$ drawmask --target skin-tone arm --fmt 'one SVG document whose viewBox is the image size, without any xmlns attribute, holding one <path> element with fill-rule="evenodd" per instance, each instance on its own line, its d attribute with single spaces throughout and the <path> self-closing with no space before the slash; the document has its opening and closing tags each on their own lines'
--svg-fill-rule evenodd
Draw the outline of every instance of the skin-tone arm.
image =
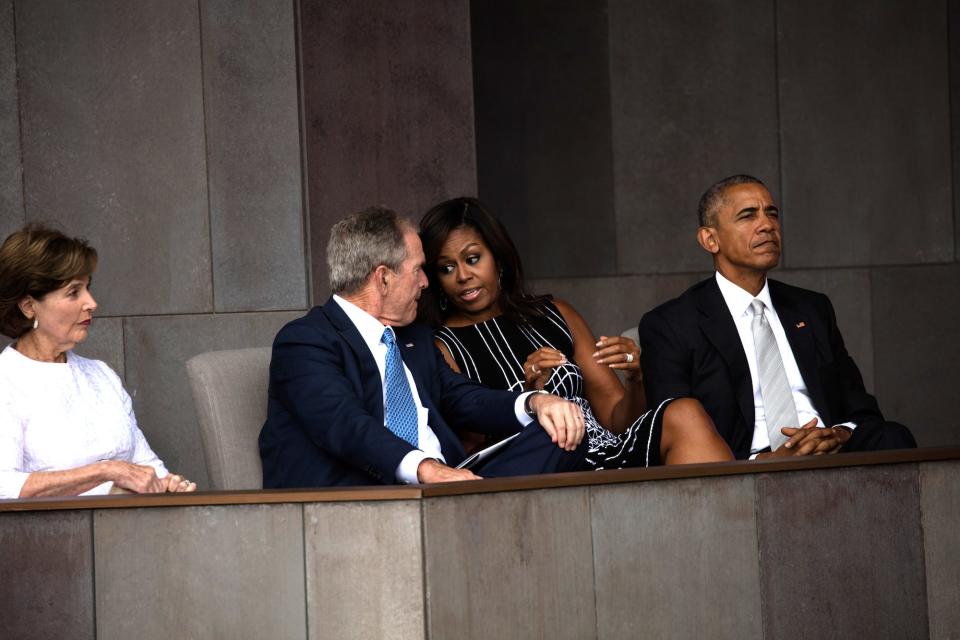
<svg viewBox="0 0 960 640">
<path fill-rule="evenodd" d="M 536 414 L 538 422 L 551 437 L 551 440 L 566 451 L 572 451 L 576 449 L 585 434 L 585 425 L 582 412 L 578 406 L 560 397 L 548 394 L 537 394 L 530 397 L 530 409 Z M 438 339 L 436 343 L 444 359 L 455 372 L 460 372 L 446 346 Z M 618 386 L 619 382 L 611 371 Z"/>
<path fill-rule="evenodd" d="M 20 497 L 25 498 L 53 496 L 75 496 L 91 489 L 104 482 L 113 481 L 117 487 L 136 493 L 184 492 L 196 490 L 196 484 L 188 481 L 180 475 L 171 474 L 163 478 L 157 478 L 154 468 L 146 465 L 140 465 L 119 461 L 103 461 L 63 471 L 33 472 L 28 476 L 21 490 Z"/>
<path fill-rule="evenodd" d="M 435 338 L 435 344 L 441 353 L 442 357 L 451 369 L 452 370 L 457 373 L 462 373 L 448 349 L 445 343 Z"/>
<path fill-rule="evenodd" d="M 554 300 L 555 304 L 564 318 L 573 336 L 574 358 L 583 371 L 586 398 L 599 422 L 615 433 L 623 433 L 646 409 L 646 400 L 640 375 L 638 357 L 634 356 L 633 368 L 627 371 L 637 370 L 628 376 L 627 390 L 623 387 L 610 364 L 624 364 L 622 353 L 636 353 L 636 344 L 626 338 L 604 338 L 601 347 L 597 347 L 597 341 L 587 323 L 572 306 L 562 300 Z M 550 349 L 543 359 L 535 359 L 537 368 L 542 371 L 546 365 L 554 359 L 557 352 Z M 549 377 L 549 372 L 544 372 L 539 377 Z M 544 350 L 533 353 L 531 359 Z"/>
</svg>

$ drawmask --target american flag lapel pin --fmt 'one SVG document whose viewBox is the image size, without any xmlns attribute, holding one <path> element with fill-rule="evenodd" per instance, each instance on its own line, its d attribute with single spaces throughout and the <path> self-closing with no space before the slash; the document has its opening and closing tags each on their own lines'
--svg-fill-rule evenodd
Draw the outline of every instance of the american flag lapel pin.
<svg viewBox="0 0 960 640">
<path fill-rule="evenodd" d="M 807 324 L 803 321 L 799 321 L 801 322 L 796 323 L 795 327 L 798 329 L 804 328 L 806 325 Z"/>
</svg>

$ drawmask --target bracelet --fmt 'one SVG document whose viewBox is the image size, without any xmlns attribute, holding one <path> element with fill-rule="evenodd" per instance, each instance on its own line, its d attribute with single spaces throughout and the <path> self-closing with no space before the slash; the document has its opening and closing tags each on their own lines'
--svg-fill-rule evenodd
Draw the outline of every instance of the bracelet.
<svg viewBox="0 0 960 640">
<path fill-rule="evenodd" d="M 536 390 L 531 393 L 527 397 L 524 402 L 524 410 L 527 415 L 532 418 L 536 418 L 536 412 L 531 408 L 530 403 L 531 398 L 536 394 L 542 394 L 549 395 L 548 391 L 542 390 Z"/>
</svg>

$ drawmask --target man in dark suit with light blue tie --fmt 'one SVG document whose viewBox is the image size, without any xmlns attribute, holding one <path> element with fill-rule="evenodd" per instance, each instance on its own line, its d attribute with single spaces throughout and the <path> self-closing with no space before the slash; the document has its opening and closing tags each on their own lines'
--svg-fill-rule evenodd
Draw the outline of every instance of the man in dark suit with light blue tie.
<svg viewBox="0 0 960 640">
<path fill-rule="evenodd" d="M 647 396 L 651 406 L 669 397 L 693 397 L 700 401 L 737 458 L 762 458 L 913 447 L 917 446 L 908 428 L 885 420 L 873 396 L 866 392 L 859 370 L 845 348 L 831 303 L 825 295 L 768 279 L 766 274 L 779 263 L 781 244 L 779 210 L 763 182 L 751 176 L 737 175 L 721 180 L 708 189 L 700 200 L 698 243 L 713 256 L 716 274 L 645 315 L 640 323 L 641 362 Z"/>
<path fill-rule="evenodd" d="M 375 208 L 350 216 L 334 225 L 326 252 L 333 295 L 326 303 L 285 326 L 275 338 L 271 363 L 267 419 L 259 437 L 265 488 L 281 488 L 455 481 L 490 477 L 581 470 L 586 446 L 582 413 L 575 404 L 548 394 L 493 391 L 451 371 L 435 347 L 431 329 L 413 323 L 420 293 L 427 285 L 422 247 L 413 224 L 387 209 Z M 451 426 L 501 437 L 520 434 L 475 471 L 455 468 L 466 456 Z"/>
</svg>

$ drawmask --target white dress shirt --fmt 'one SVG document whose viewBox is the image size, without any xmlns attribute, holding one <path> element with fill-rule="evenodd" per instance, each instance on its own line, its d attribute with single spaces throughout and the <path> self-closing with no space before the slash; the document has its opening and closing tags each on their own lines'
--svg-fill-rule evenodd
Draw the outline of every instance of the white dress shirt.
<svg viewBox="0 0 960 640">
<path fill-rule="evenodd" d="M 818 426 L 823 427 L 822 420 L 812 403 L 809 392 L 803 379 L 781 323 L 771 300 L 768 281 L 764 283 L 762 290 L 755 296 L 746 291 L 716 272 L 716 281 L 733 318 L 746 356 L 751 376 L 755 413 L 755 426 L 750 453 L 755 454 L 770 446 L 761 392 L 752 326 L 754 314 L 751 304 L 754 299 L 762 301 L 765 306 L 765 315 L 775 337 L 799 419 L 800 425 L 788 426 L 802 426 L 814 418 L 818 418 Z"/>
<path fill-rule="evenodd" d="M 408 484 L 418 484 L 417 469 L 423 460 L 430 458 L 446 463 L 439 440 L 427 422 L 429 411 L 423 406 L 416 384 L 408 367 L 403 363 L 404 370 L 413 398 L 417 413 L 419 449 L 409 452 L 401 461 L 396 471 L 396 477 L 401 481 Z M 333 299 L 341 308 L 355 326 L 374 357 L 380 374 L 384 406 L 386 406 L 386 390 L 384 385 L 387 347 L 381 340 L 386 326 L 367 312 L 338 295 L 334 295 Z M 518 420 L 523 427 L 534 421 L 524 410 L 524 402 L 529 393 L 519 395 L 515 403 L 515 412 Z"/>
</svg>

